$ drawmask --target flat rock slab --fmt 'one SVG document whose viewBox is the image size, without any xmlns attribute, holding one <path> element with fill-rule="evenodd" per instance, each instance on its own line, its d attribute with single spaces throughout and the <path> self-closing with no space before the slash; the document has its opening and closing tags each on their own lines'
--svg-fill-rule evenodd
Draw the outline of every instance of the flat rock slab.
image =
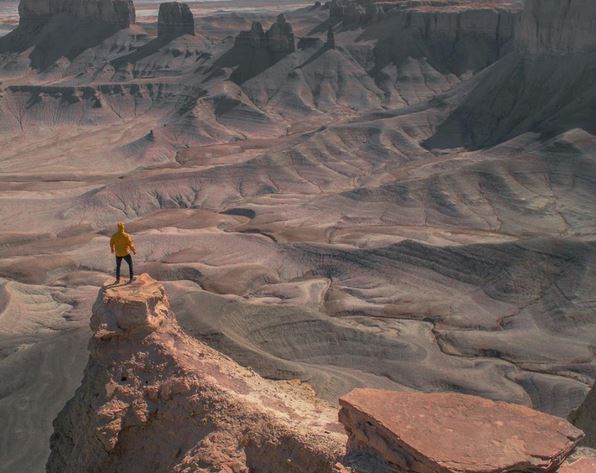
<svg viewBox="0 0 596 473">
<path fill-rule="evenodd" d="M 340 399 L 341 409 L 339 416 L 350 436 L 349 451 L 373 451 L 395 466 L 398 471 L 429 473 L 466 472 L 500 473 L 518 471 L 546 472 L 555 470 L 583 437 L 583 433 L 565 420 L 539 412 L 524 406 L 489 400 L 473 396 L 450 393 L 411 393 L 369 389 L 356 389 Z"/>
</svg>

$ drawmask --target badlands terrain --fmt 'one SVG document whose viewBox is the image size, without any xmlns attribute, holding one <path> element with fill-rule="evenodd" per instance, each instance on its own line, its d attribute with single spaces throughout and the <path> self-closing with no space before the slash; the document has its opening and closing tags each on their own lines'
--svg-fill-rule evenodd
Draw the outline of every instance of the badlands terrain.
<svg viewBox="0 0 596 473">
<path fill-rule="evenodd" d="M 596 60 L 596 4 L 591 0 L 460 0 L 303 3 L 297 1 L 242 0 L 159 5 L 125 0 L 46 1 L 25 0 L 0 6 L 0 121 L 0 473 L 44 472 L 55 418 L 80 385 L 88 358 L 90 310 L 104 281 L 114 274 L 108 243 L 118 221 L 125 223 L 137 246 L 136 269 L 163 283 L 180 326 L 187 334 L 269 380 L 302 380 L 331 405 L 355 387 L 417 392 L 455 392 L 521 404 L 560 417 L 569 417 L 584 401 L 596 377 Z"/>
</svg>

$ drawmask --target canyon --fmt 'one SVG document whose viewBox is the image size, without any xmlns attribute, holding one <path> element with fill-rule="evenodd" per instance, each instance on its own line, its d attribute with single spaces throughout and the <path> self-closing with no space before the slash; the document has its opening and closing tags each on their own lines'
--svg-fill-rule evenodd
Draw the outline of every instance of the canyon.
<svg viewBox="0 0 596 473">
<path fill-rule="evenodd" d="M 528 443 L 517 458 L 496 430 L 485 434 L 502 447 L 501 472 L 542 457 L 553 460 L 529 470 L 583 473 L 593 467 L 596 360 L 595 118 L 596 5 L 590 0 L 426 0 L 301 2 L 257 0 L 150 4 L 132 0 L 21 0 L 18 23 L 0 39 L 0 416 L 0 473 L 145 471 L 400 472 L 415 465 L 418 473 L 455 471 L 449 452 L 411 451 L 398 428 L 406 415 L 387 432 L 376 407 L 393 399 L 429 409 L 429 418 L 468 437 L 457 405 L 486 406 L 487 420 L 503 422 L 508 413 L 549 420 L 540 427 L 549 431 L 559 420 L 571 435 Z M 108 244 L 117 222 L 124 222 L 137 245 L 136 273 L 149 273 L 128 286 L 105 287 L 115 268 Z M 378 404 L 361 406 L 361 391 L 379 395 Z M 511 420 L 506 425 L 511 435 L 533 435 Z M 361 431 L 368 422 L 375 426 L 364 443 Z M 166 438 L 172 442 L 162 449 L 153 448 Z"/>
</svg>

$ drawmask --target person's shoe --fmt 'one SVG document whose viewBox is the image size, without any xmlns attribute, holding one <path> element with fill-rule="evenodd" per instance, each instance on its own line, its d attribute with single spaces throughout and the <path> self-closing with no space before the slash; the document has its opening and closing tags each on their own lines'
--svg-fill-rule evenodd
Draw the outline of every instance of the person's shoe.
<svg viewBox="0 0 596 473">
<path fill-rule="evenodd" d="M 117 278 L 114 283 L 115 285 L 120 283 L 120 278 Z"/>
<path fill-rule="evenodd" d="M 134 275 L 133 277 L 130 278 L 128 282 L 128 284 L 132 283 L 135 279 Z"/>
</svg>

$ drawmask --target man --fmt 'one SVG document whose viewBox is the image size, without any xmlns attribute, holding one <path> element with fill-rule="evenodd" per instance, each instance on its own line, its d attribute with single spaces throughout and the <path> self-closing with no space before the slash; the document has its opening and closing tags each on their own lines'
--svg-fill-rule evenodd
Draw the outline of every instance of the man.
<svg viewBox="0 0 596 473">
<path fill-rule="evenodd" d="M 115 252 L 116 260 L 116 284 L 120 283 L 120 275 L 121 263 L 123 259 L 126 261 L 129 266 L 129 270 L 130 278 L 129 283 L 133 281 L 133 264 L 130 252 L 136 255 L 136 250 L 131 235 L 125 232 L 124 223 L 118 223 L 118 231 L 111 236 L 110 243 L 110 248 L 113 255 Z"/>
</svg>

